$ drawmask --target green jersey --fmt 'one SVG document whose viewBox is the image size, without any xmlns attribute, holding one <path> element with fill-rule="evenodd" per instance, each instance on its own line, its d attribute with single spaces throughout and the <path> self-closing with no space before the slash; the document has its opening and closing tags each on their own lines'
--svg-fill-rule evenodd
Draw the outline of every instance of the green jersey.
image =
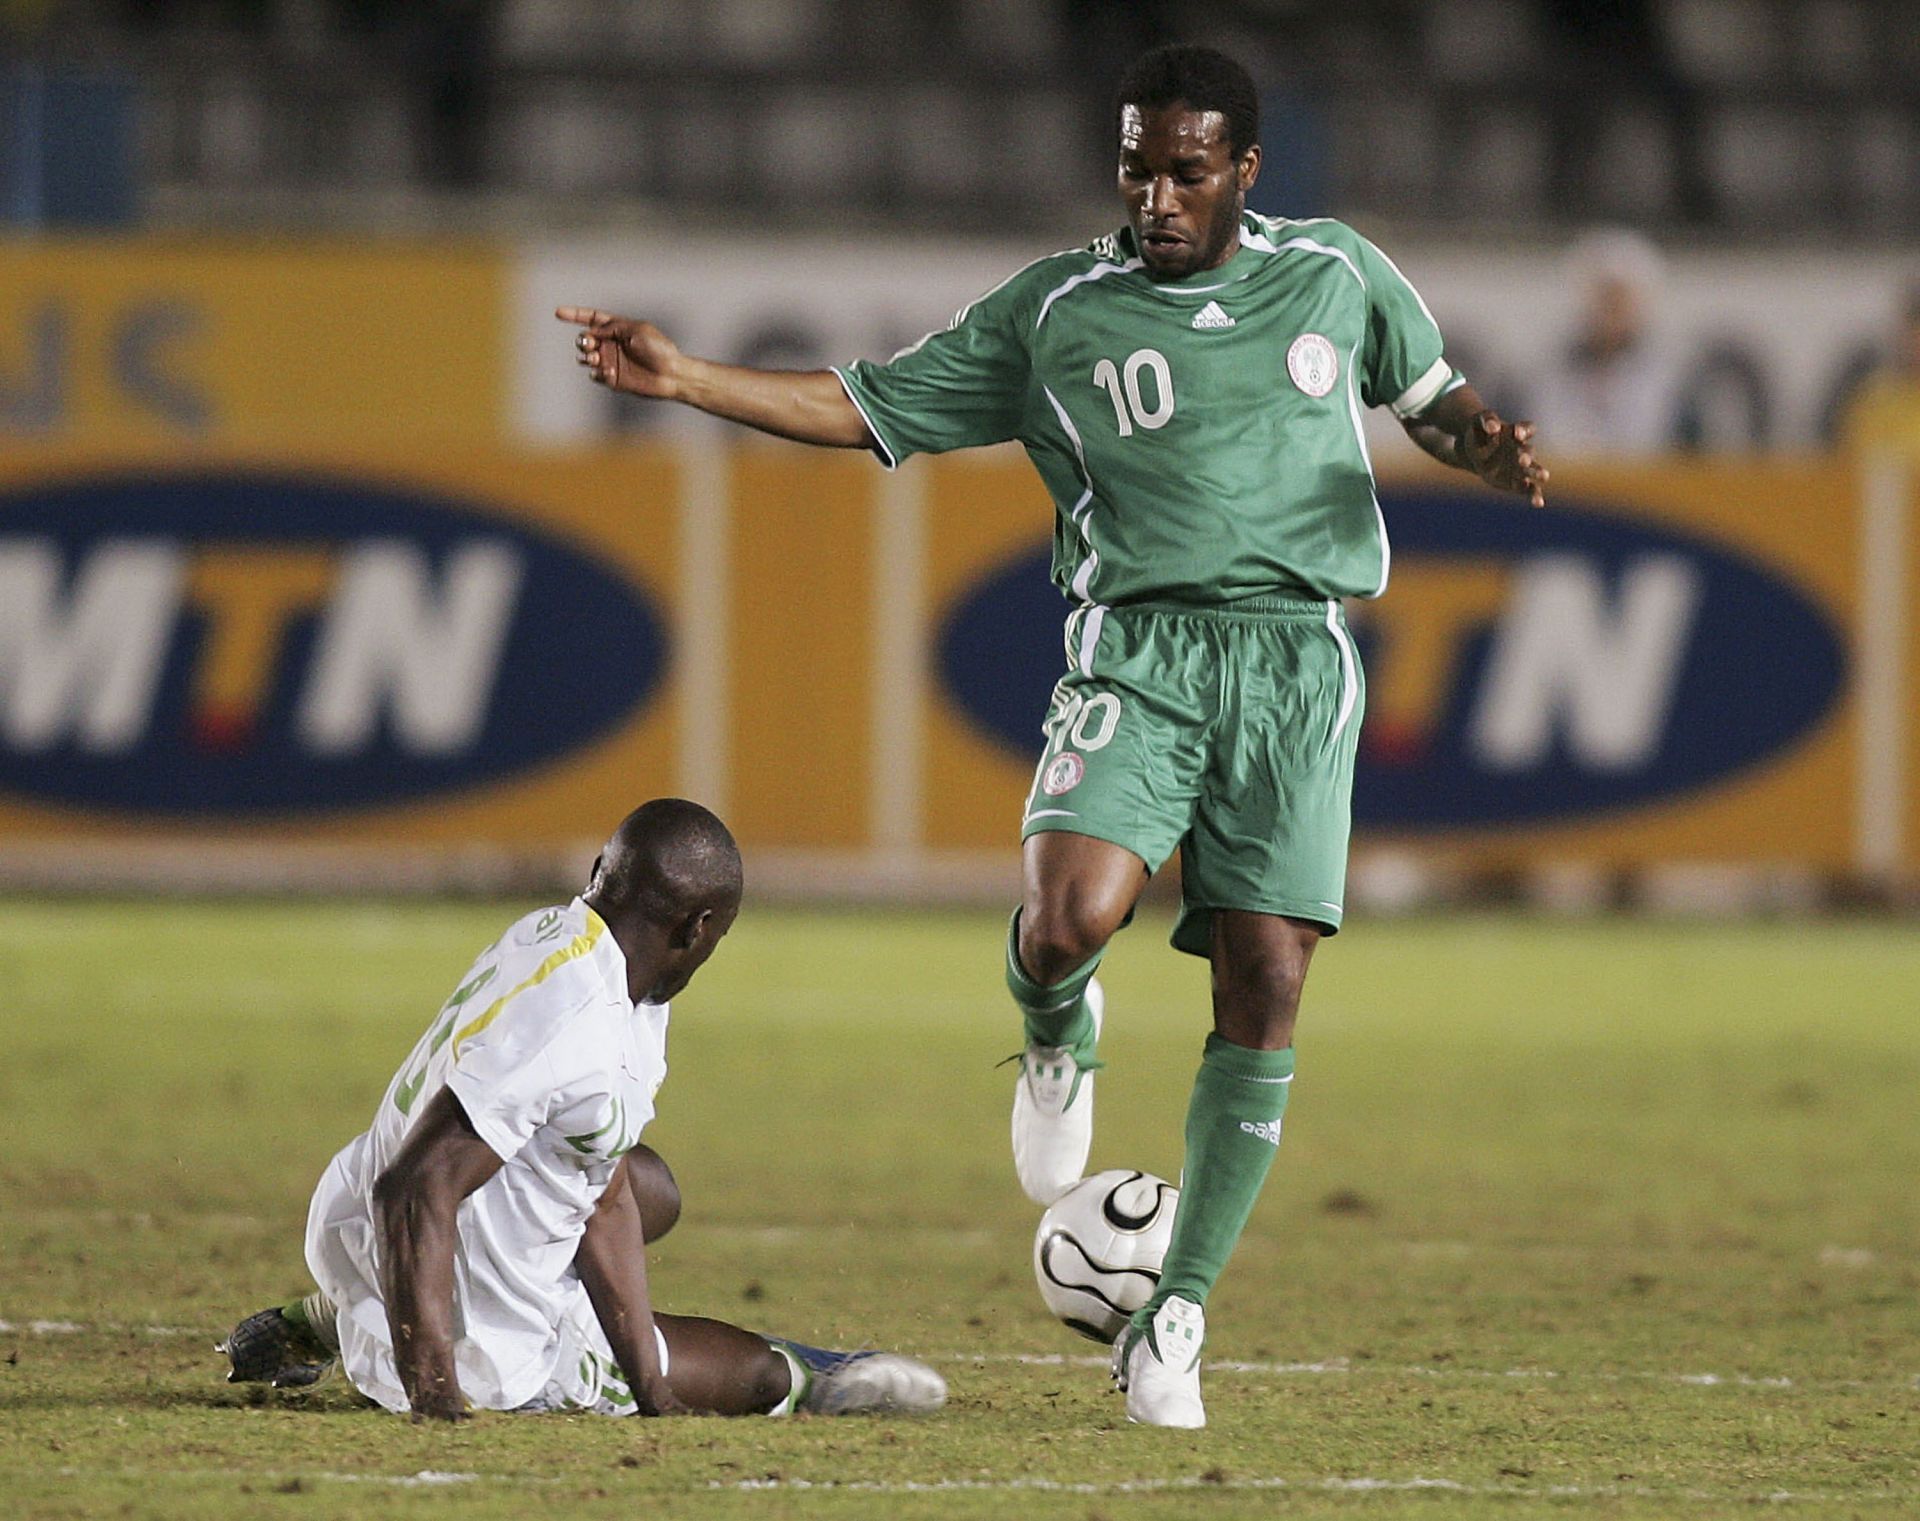
<svg viewBox="0 0 1920 1521">
<path fill-rule="evenodd" d="M 1147 277 L 1129 229 L 1033 263 L 957 315 L 952 324 L 882 364 L 859 362 L 837 371 L 889 467 L 911 455 L 1019 440 L 1057 505 L 1053 575 L 1063 592 L 1084 603 L 1213 606 L 1269 595 L 1375 596 L 1385 588 L 1390 556 L 1362 427 L 1362 408 L 1386 405 L 1404 419 L 1420 415 L 1457 383 L 1431 313 L 1397 267 L 1369 241 L 1339 222 L 1245 216 L 1237 249 L 1222 266 L 1162 284 Z"/>
</svg>

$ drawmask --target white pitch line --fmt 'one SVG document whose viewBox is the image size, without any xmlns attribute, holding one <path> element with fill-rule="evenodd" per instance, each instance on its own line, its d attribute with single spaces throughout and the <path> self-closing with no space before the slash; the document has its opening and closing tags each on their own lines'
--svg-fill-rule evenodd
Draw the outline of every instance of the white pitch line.
<svg viewBox="0 0 1920 1521">
<path fill-rule="evenodd" d="M 1920 1498 L 1920 1490 L 1745 1492 L 1655 1488 L 1650 1486 L 1474 1484 L 1422 1476 L 1400 1479 L 1366 1476 L 1289 1479 L 1277 1476 L 1204 1478 L 1189 1476 L 1171 1479 L 1075 1481 L 1030 1478 L 915 1481 L 756 1479 L 710 1482 L 708 1489 L 717 1492 L 815 1491 L 891 1495 L 950 1493 L 1058 1493 L 1094 1496 L 1223 1491 L 1289 1491 L 1300 1493 L 1434 1492 L 1515 1499 L 1634 1498 L 1721 1503 L 1793 1503 L 1903 1501 Z"/>
<path fill-rule="evenodd" d="M 555 1483 L 560 1481 L 540 1475 L 486 1475 L 470 1472 L 422 1470 L 408 1476 L 321 1471 L 220 1469 L 216 1470 L 163 1470 L 65 1466 L 58 1471 L 62 1478 L 130 1478 L 145 1482 L 168 1479 L 195 1482 L 218 1480 L 267 1484 L 288 1482 L 362 1484 L 407 1488 L 452 1486 L 485 1480 L 535 1484 Z"/>
<path fill-rule="evenodd" d="M 153 1337 L 192 1336 L 210 1334 L 207 1327 L 151 1325 L 140 1326 L 107 1324 L 90 1325 L 64 1320 L 36 1319 L 20 1323 L 0 1319 L 0 1334 L 24 1333 L 42 1336 L 100 1334 L 127 1334 L 135 1332 Z"/>
<path fill-rule="evenodd" d="M 1794 1379 L 1790 1377 L 1662 1370 L 1560 1370 L 1522 1367 L 1506 1369 L 1385 1364 L 1338 1359 L 1322 1361 L 1253 1361 L 1220 1359 L 1205 1362 L 1208 1372 L 1263 1377 L 1374 1375 L 1448 1381 L 1534 1381 L 1652 1382 L 1694 1387 L 1728 1387 L 1777 1390 L 1920 1389 L 1920 1373 L 1897 1379 Z M 0 1334 L 23 1333 L 40 1336 L 141 1334 L 155 1338 L 219 1334 L 206 1326 L 103 1324 L 90 1325 L 66 1320 L 38 1319 L 18 1323 L 0 1319 Z M 1011 1365 L 1041 1368 L 1109 1368 L 1110 1357 L 1103 1355 L 949 1351 L 925 1355 L 928 1361 L 951 1365 Z"/>
<path fill-rule="evenodd" d="M 1260 1476 L 1205 1478 L 1191 1475 L 1165 1479 L 1081 1481 L 1025 1476 L 1002 1479 L 884 1480 L 780 1478 L 711 1480 L 702 1488 L 709 1493 L 811 1492 L 892 1495 L 955 1493 L 1053 1493 L 1096 1496 L 1196 1492 L 1395 1493 L 1428 1492 L 1515 1499 L 1621 1498 L 1714 1503 L 1808 1503 L 1920 1501 L 1920 1488 L 1835 1491 L 1662 1489 L 1654 1486 L 1479 1484 L 1435 1477 L 1330 1476 L 1315 1478 Z M 177 1470 L 67 1465 L 57 1471 L 64 1478 L 186 1482 L 346 1484 L 408 1488 L 447 1487 L 468 1484 L 538 1487 L 564 1482 L 548 1474 L 421 1471 L 408 1475 L 361 1474 L 334 1471 L 205 1469 Z"/>
<path fill-rule="evenodd" d="M 1536 1368 L 1486 1369 L 1366 1363 L 1340 1359 L 1316 1362 L 1270 1362 L 1208 1359 L 1206 1371 L 1256 1376 L 1347 1375 L 1361 1374 L 1448 1380 L 1498 1381 L 1507 1380 L 1588 1380 L 1602 1382 L 1658 1382 L 1701 1387 L 1724 1386 L 1763 1389 L 1826 1389 L 1910 1388 L 1920 1385 L 1920 1373 L 1910 1378 L 1872 1381 L 1859 1379 L 1797 1380 L 1782 1376 L 1681 1372 L 1661 1370 L 1557 1370 Z M 1010 1364 L 1039 1367 L 1109 1368 L 1110 1357 L 1093 1355 L 952 1352 L 932 1355 L 929 1361 L 952 1364 Z"/>
</svg>

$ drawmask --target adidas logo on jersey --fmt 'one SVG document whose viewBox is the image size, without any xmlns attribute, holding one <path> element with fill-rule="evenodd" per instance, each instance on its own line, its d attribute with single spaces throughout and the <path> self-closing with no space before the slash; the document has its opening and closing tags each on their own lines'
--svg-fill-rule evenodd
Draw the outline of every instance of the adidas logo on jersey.
<svg viewBox="0 0 1920 1521">
<path fill-rule="evenodd" d="M 1191 325 L 1196 330 L 1226 329 L 1236 325 L 1236 320 L 1222 309 L 1216 301 L 1209 300 L 1193 318 Z"/>
<path fill-rule="evenodd" d="M 1280 1142 L 1281 1128 L 1279 1122 L 1260 1122 L 1242 1121 L 1239 1125 L 1239 1130 L 1277 1147 Z"/>
</svg>

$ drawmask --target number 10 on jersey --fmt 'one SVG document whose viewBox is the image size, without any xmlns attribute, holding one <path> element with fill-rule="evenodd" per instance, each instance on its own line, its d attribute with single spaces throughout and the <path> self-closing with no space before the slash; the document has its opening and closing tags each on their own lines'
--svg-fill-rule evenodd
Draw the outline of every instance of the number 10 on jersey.
<svg viewBox="0 0 1920 1521">
<path fill-rule="evenodd" d="M 1121 367 L 1109 359 L 1101 359 L 1093 369 L 1093 383 L 1107 392 L 1114 409 L 1119 437 L 1130 437 L 1136 426 L 1150 431 L 1165 426 L 1174 413 L 1175 399 L 1170 370 L 1165 356 L 1153 348 L 1144 348 L 1131 354 Z M 1143 371 L 1150 379 L 1154 403 L 1149 408 L 1142 386 Z"/>
</svg>

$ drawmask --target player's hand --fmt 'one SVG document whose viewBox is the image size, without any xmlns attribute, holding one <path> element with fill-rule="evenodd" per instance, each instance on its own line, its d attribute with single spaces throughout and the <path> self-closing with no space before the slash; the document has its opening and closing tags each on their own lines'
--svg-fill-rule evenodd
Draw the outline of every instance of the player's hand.
<svg viewBox="0 0 1920 1521">
<path fill-rule="evenodd" d="M 578 325 L 584 329 L 576 338 L 577 362 L 588 370 L 591 379 L 616 391 L 657 399 L 671 400 L 678 396 L 674 373 L 681 351 L 660 330 L 649 323 L 620 317 L 595 309 L 563 305 L 554 314 L 561 321 Z"/>
<path fill-rule="evenodd" d="M 678 1398 L 663 1378 L 651 1383 L 645 1387 L 635 1385 L 634 1392 L 638 1413 L 643 1416 L 661 1416 L 691 1413 L 691 1408 Z"/>
<path fill-rule="evenodd" d="M 1482 480 L 1499 489 L 1525 493 L 1535 509 L 1545 505 L 1544 489 L 1551 474 L 1535 457 L 1532 449 L 1535 427 L 1529 420 L 1509 423 L 1489 408 L 1473 416 L 1462 441 L 1468 464 Z"/>
</svg>

